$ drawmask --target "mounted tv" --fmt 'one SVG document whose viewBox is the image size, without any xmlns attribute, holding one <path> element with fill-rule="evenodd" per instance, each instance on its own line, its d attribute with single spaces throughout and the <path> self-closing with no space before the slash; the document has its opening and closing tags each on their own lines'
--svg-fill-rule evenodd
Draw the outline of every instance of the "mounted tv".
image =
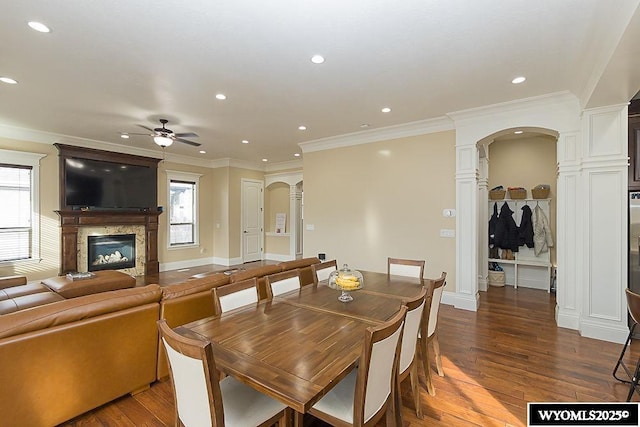
<svg viewBox="0 0 640 427">
<path fill-rule="evenodd" d="M 128 164 L 81 158 L 70 157 L 64 159 L 64 204 L 70 209 L 117 209 L 148 210 L 157 208 L 157 168 L 148 166 Z"/>
</svg>

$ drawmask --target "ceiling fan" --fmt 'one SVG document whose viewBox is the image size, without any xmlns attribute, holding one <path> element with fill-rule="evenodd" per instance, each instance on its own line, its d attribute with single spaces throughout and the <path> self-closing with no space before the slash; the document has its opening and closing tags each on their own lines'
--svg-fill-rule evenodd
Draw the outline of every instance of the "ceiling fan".
<svg viewBox="0 0 640 427">
<path fill-rule="evenodd" d="M 198 137 L 198 135 L 192 132 L 180 133 L 176 133 L 164 126 L 168 123 L 168 119 L 158 119 L 162 126 L 154 129 L 148 127 L 144 125 L 137 125 L 151 132 L 150 134 L 142 133 L 130 133 L 130 135 L 145 135 L 152 136 L 156 144 L 163 148 L 165 148 L 172 145 L 173 141 L 176 141 L 198 147 L 202 144 L 182 138 L 187 137 Z"/>
</svg>

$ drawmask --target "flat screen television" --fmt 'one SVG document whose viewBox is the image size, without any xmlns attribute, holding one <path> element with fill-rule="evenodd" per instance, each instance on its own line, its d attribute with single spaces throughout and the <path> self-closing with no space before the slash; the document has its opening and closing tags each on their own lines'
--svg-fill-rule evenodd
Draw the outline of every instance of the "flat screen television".
<svg viewBox="0 0 640 427">
<path fill-rule="evenodd" d="M 157 169 L 150 167 L 79 158 L 66 158 L 64 166 L 65 194 L 65 205 L 72 209 L 119 209 L 148 210 L 157 208 Z"/>
</svg>

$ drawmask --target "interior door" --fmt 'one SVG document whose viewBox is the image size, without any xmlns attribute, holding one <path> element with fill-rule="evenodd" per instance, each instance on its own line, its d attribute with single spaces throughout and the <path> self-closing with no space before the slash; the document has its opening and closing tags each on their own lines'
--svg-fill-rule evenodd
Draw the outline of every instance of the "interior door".
<svg viewBox="0 0 640 427">
<path fill-rule="evenodd" d="M 257 261 L 262 259 L 263 247 L 263 185 L 262 181 L 243 179 L 242 182 L 242 252 L 243 262 Z"/>
</svg>

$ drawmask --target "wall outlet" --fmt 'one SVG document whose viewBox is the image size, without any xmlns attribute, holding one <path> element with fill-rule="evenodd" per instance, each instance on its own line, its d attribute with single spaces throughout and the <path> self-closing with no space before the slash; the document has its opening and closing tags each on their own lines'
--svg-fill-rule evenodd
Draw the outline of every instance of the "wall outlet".
<svg viewBox="0 0 640 427">
<path fill-rule="evenodd" d="M 454 238 L 455 236 L 455 230 L 449 229 L 441 229 L 440 232 L 440 237 L 450 238 Z"/>
<path fill-rule="evenodd" d="M 315 229 L 315 228 L 314 224 L 307 224 L 306 226 L 306 230 L 309 231 L 314 231 Z"/>
</svg>

